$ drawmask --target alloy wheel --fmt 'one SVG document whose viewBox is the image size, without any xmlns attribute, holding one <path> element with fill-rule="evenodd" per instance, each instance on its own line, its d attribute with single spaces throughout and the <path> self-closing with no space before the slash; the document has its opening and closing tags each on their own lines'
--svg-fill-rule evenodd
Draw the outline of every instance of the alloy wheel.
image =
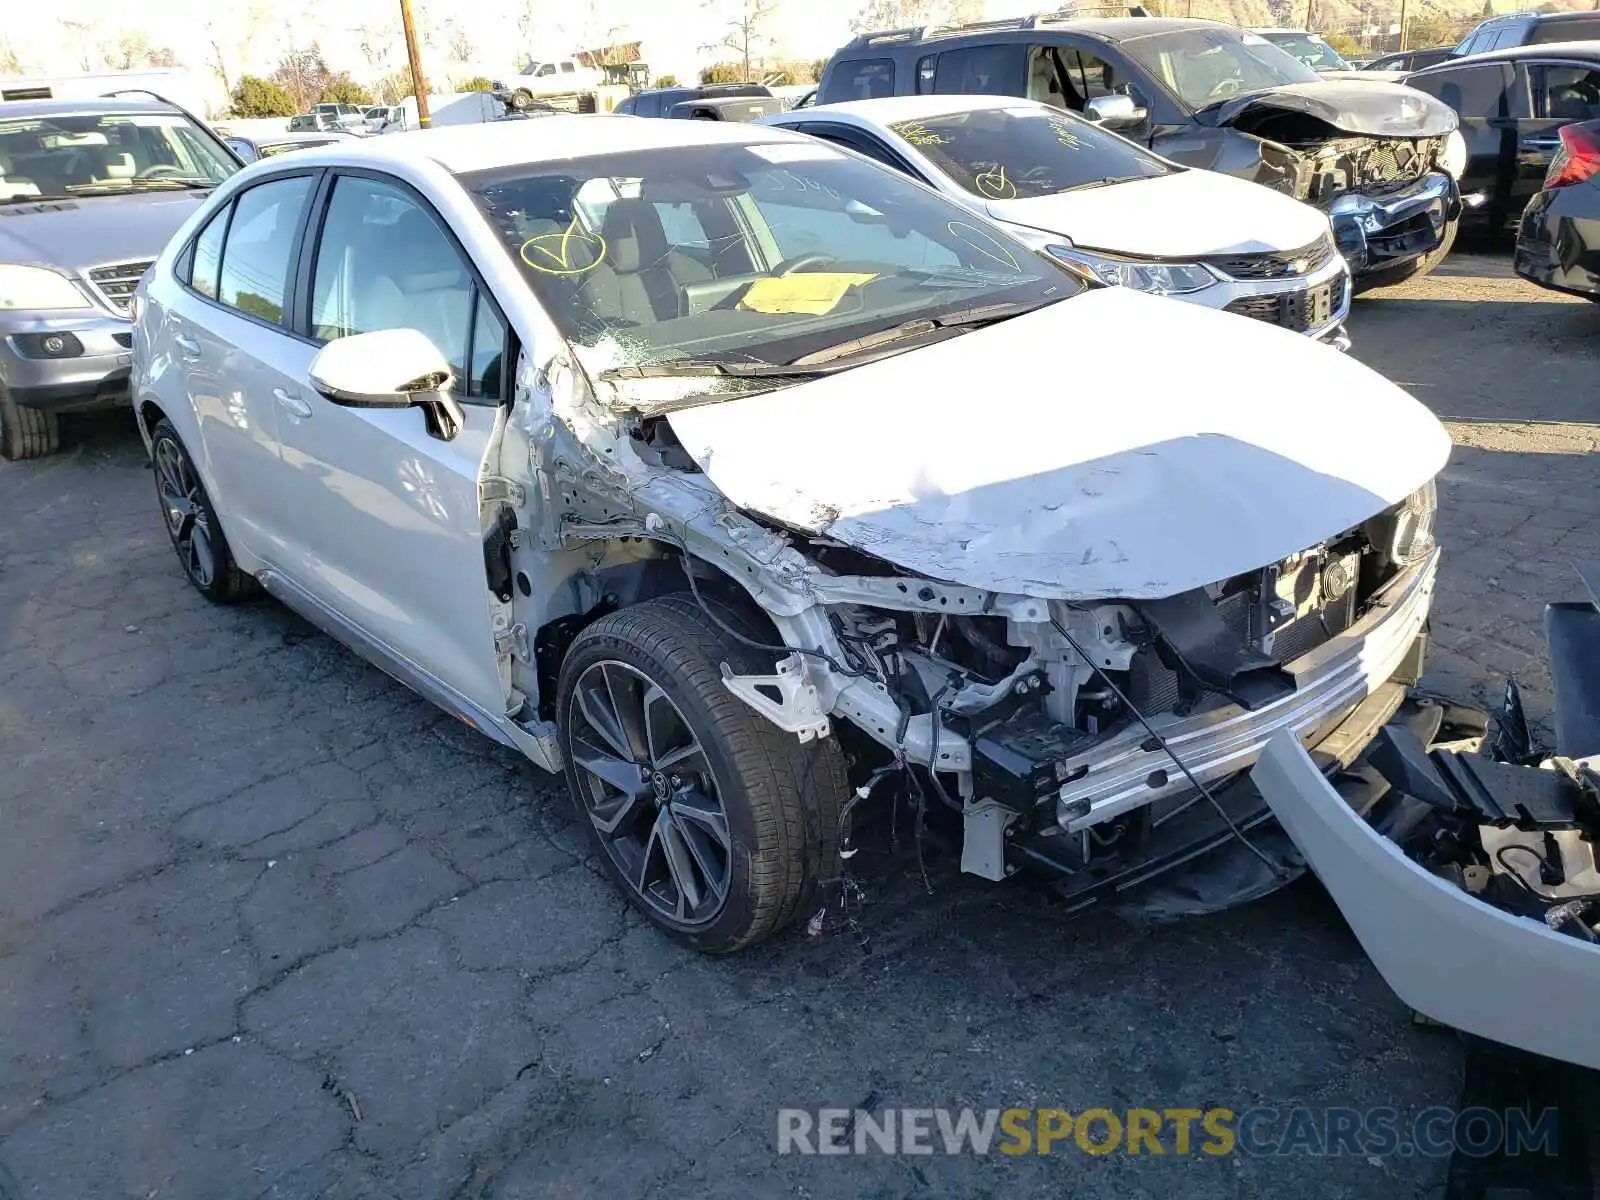
<svg viewBox="0 0 1600 1200">
<path fill-rule="evenodd" d="M 164 438 L 156 444 L 155 457 L 157 485 L 167 530 L 186 572 L 198 587 L 208 588 L 215 578 L 216 558 L 209 516 L 198 477 L 180 446 L 170 439 Z"/>
<path fill-rule="evenodd" d="M 680 709 L 661 687 L 634 666 L 615 660 L 601 660 L 584 669 L 572 690 L 567 717 L 570 745 L 583 807 L 620 875 L 643 902 L 670 924 L 689 930 L 707 925 L 719 915 L 728 896 L 732 859 L 728 820 L 705 750 Z"/>
</svg>

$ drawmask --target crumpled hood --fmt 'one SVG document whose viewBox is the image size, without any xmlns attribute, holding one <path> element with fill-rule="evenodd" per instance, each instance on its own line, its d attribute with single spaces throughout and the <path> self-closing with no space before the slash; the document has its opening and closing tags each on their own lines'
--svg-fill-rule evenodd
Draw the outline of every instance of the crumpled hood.
<svg viewBox="0 0 1600 1200">
<path fill-rule="evenodd" d="M 28 202 L 0 205 L 0 262 L 49 265 L 81 275 L 89 268 L 112 263 L 155 259 L 176 232 L 210 194 L 209 190 L 151 192 L 133 195 Z"/>
<path fill-rule="evenodd" d="M 1044 196 L 987 203 L 988 214 L 1002 221 L 1064 235 L 1074 246 L 1154 257 L 1173 258 L 1300 249 L 1328 234 L 1327 216 L 1312 207 L 1272 189 L 1214 171 L 1183 170 L 1164 176 Z"/>
<path fill-rule="evenodd" d="M 1152 598 L 1170 595 L 1269 564 L 1345 531 L 1408 495 L 1438 473 L 1449 454 L 1449 437 L 1429 410 L 1363 364 L 1292 332 L 1208 308 L 1107 287 L 942 343 L 779 391 L 674 412 L 667 418 L 684 447 L 729 501 L 795 528 L 829 536 L 915 573 L 971 586 L 1054 599 Z"/>
<path fill-rule="evenodd" d="M 1380 137 L 1441 137 L 1458 127 L 1457 113 L 1443 102 L 1416 89 L 1375 79 L 1371 82 L 1329 80 L 1280 86 L 1233 99 L 1218 109 L 1215 124 L 1230 126 L 1246 113 L 1268 109 L 1305 113 L 1347 133 Z"/>
</svg>

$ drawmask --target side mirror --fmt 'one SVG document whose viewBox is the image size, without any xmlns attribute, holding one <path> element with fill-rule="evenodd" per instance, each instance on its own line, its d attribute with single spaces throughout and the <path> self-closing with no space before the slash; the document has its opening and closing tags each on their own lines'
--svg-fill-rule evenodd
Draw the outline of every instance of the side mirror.
<svg viewBox="0 0 1600 1200">
<path fill-rule="evenodd" d="M 249 141 L 239 138 L 223 138 L 225 143 L 246 165 L 258 161 L 259 156 L 253 145 Z"/>
<path fill-rule="evenodd" d="M 431 434 L 444 440 L 452 440 L 464 426 L 464 415 L 449 391 L 454 381 L 452 367 L 428 337 L 415 329 L 404 328 L 356 334 L 329 342 L 315 356 L 308 372 L 313 387 L 331 402 L 349 407 L 386 408 L 423 407 Z"/>
<path fill-rule="evenodd" d="M 1090 121 L 1110 129 L 1126 128 L 1141 124 L 1147 118 L 1147 110 L 1136 105 L 1131 96 L 1120 94 L 1112 94 L 1088 99 L 1083 115 Z"/>
</svg>

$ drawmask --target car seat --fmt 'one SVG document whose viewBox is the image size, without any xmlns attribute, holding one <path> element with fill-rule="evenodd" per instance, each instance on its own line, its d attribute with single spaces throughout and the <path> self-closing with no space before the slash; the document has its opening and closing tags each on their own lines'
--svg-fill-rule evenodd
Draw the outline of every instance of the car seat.
<svg viewBox="0 0 1600 1200">
<path fill-rule="evenodd" d="M 22 196 L 38 196 L 42 190 L 31 180 L 23 177 L 12 177 L 11 173 L 15 168 L 10 156 L 0 149 L 0 199 Z"/>
<path fill-rule="evenodd" d="M 353 332 L 403 328 L 414 329 L 426 335 L 453 366 L 459 380 L 464 366 L 458 361 L 465 349 L 471 317 L 473 282 L 461 258 L 427 214 L 411 208 L 384 232 L 382 265 L 359 281 L 353 299 Z M 368 246 L 355 259 L 360 265 L 375 265 L 375 246 Z"/>
<path fill-rule="evenodd" d="M 706 266 L 670 246 L 661 220 L 652 204 L 642 199 L 620 198 L 608 205 L 601 231 L 605 244 L 604 262 L 591 273 L 582 290 L 582 298 L 605 320 L 645 326 L 680 316 L 683 310 L 683 285 L 715 278 Z"/>
</svg>

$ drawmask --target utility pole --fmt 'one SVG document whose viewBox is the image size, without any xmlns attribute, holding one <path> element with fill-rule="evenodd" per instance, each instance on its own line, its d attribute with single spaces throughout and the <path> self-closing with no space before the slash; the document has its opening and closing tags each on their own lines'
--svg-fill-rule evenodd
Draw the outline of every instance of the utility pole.
<svg viewBox="0 0 1600 1200">
<path fill-rule="evenodd" d="M 1408 47 L 1407 8 L 1407 0 L 1401 0 L 1399 20 L 1400 27 L 1399 36 L 1399 49 L 1404 52 Z"/>
<path fill-rule="evenodd" d="M 399 0 L 405 41 L 417 105 L 419 126 L 423 128 L 430 128 L 431 120 L 428 105 L 426 85 L 421 64 L 410 0 Z"/>
</svg>

